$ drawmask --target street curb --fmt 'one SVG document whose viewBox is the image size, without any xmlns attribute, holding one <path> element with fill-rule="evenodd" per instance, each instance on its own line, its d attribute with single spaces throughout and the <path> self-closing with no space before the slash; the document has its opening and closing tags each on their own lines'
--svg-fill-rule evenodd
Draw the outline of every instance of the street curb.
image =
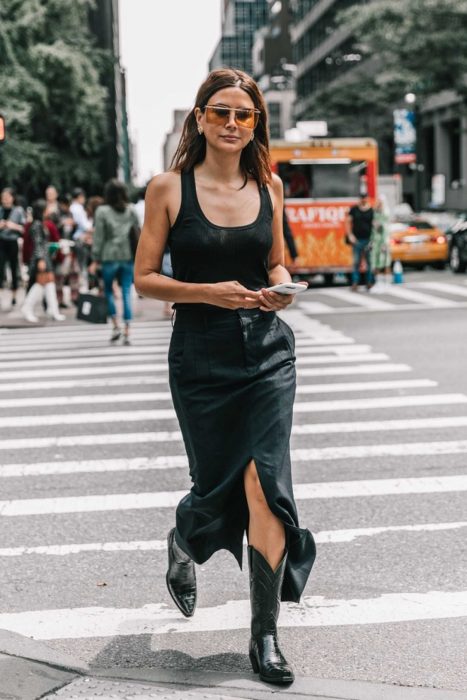
<svg viewBox="0 0 467 700">
<path fill-rule="evenodd" d="M 466 700 L 466 692 L 439 689 L 401 686 L 365 681 L 320 679 L 312 677 L 298 677 L 292 686 L 283 688 L 268 685 L 251 677 L 243 677 L 239 674 L 204 671 L 176 671 L 157 668 L 107 669 L 93 668 L 74 657 L 55 650 L 44 643 L 6 630 L 0 630 L 0 662 L 11 661 L 11 668 L 17 676 L 20 667 L 21 678 L 27 678 L 28 685 L 32 687 L 36 683 L 42 683 L 40 698 L 45 694 L 43 684 L 48 679 L 44 671 L 50 672 L 50 686 L 46 691 L 50 692 L 69 685 L 83 677 L 107 681 L 138 684 L 147 683 L 172 690 L 203 691 L 209 694 L 219 693 L 254 700 L 262 700 L 271 696 L 282 697 L 290 696 L 296 700 L 311 698 L 315 700 Z M 34 699 L 38 695 L 25 695 L 21 697 Z M 9 671 L 1 676 L 7 681 Z"/>
<path fill-rule="evenodd" d="M 83 675 L 89 674 L 89 667 L 81 661 L 71 656 L 53 649 L 44 643 L 11 631 L 0 629 L 0 654 L 6 656 L 49 666 L 56 669 Z"/>
</svg>

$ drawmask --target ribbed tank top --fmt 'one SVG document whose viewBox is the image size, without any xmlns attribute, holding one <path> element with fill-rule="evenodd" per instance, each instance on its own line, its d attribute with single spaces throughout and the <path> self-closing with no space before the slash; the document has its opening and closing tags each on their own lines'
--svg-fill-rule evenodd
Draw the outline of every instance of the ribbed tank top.
<svg viewBox="0 0 467 700">
<path fill-rule="evenodd" d="M 248 289 L 257 290 L 268 285 L 268 258 L 272 245 L 272 227 L 273 207 L 267 186 L 259 186 L 260 208 L 256 220 L 247 226 L 222 227 L 210 222 L 203 213 L 197 197 L 194 172 L 181 173 L 181 185 L 182 189 L 181 206 L 175 222 L 169 231 L 168 244 L 170 250 L 174 279 L 188 283 L 212 283 L 237 280 Z M 178 304 L 174 308 L 210 307 L 205 304 Z"/>
</svg>

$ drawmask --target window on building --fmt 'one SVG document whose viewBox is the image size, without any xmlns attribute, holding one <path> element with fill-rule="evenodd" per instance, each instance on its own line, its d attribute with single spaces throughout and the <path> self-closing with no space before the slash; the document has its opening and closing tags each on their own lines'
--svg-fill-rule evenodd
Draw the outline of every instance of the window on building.
<svg viewBox="0 0 467 700">
<path fill-rule="evenodd" d="M 424 164 L 425 184 L 425 188 L 431 188 L 432 177 L 435 173 L 435 160 L 434 137 L 434 126 L 427 126 L 422 131 L 422 147 Z"/>
<path fill-rule="evenodd" d="M 459 119 L 454 119 L 446 124 L 449 143 L 449 181 L 458 183 L 461 178 L 461 125 Z"/>
<path fill-rule="evenodd" d="M 282 137 L 281 122 L 281 102 L 269 102 L 267 105 L 268 110 L 269 122 L 269 126 L 270 138 L 275 139 L 279 139 Z"/>
</svg>

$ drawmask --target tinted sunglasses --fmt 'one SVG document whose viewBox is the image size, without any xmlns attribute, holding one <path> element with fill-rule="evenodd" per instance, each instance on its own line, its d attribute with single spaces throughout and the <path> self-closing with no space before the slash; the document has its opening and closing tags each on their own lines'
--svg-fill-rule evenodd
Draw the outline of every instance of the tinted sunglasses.
<svg viewBox="0 0 467 700">
<path fill-rule="evenodd" d="M 225 125 L 230 118 L 230 115 L 233 111 L 236 124 L 241 127 L 253 129 L 257 126 L 260 114 L 260 110 L 249 108 L 234 108 L 212 105 L 206 105 L 202 108 L 205 112 L 207 123 L 214 124 L 221 126 Z"/>
</svg>

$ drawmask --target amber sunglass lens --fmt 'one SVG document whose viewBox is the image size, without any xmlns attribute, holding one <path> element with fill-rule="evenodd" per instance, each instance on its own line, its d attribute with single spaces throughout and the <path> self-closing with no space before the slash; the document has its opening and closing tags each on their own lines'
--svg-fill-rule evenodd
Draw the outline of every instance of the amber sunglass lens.
<svg viewBox="0 0 467 700">
<path fill-rule="evenodd" d="M 255 122 L 255 113 L 251 110 L 238 110 L 235 114 L 235 119 L 239 125 L 248 128 L 254 128 Z"/>
<path fill-rule="evenodd" d="M 208 123 L 212 123 L 222 125 L 229 119 L 230 110 L 226 108 L 220 107 L 212 107 L 208 106 L 206 110 Z"/>
</svg>

